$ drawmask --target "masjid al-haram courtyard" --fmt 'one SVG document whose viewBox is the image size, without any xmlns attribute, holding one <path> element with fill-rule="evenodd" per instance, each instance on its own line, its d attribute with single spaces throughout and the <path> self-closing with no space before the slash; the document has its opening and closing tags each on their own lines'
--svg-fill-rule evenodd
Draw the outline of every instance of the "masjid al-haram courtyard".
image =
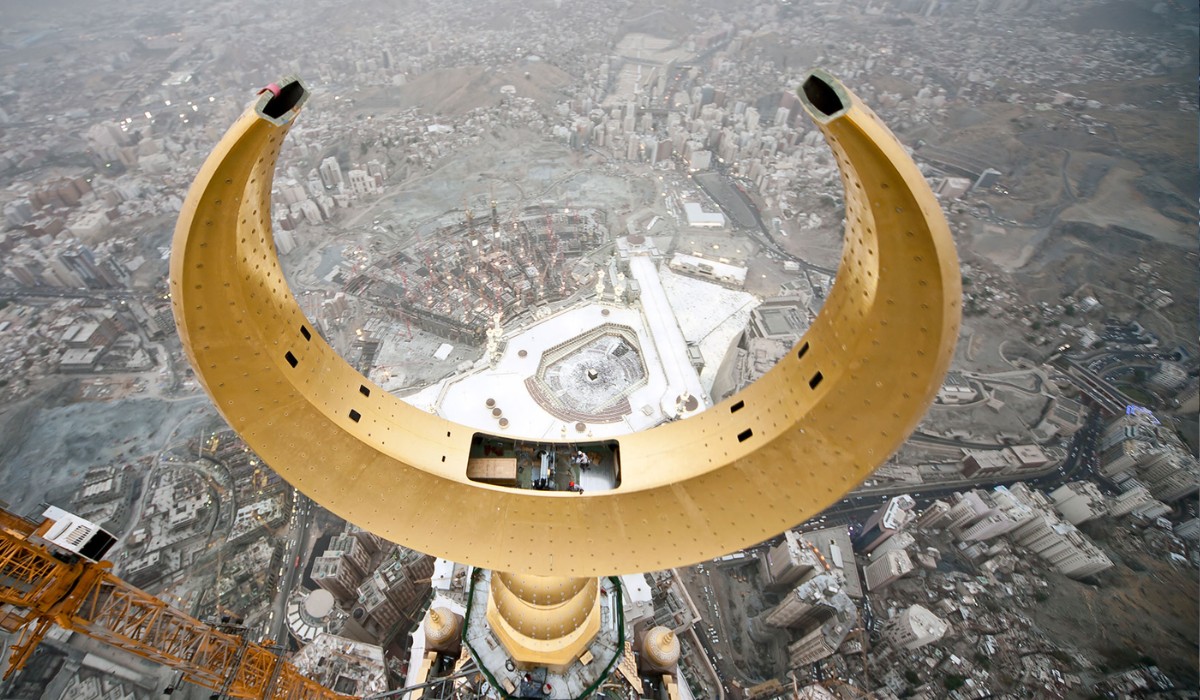
<svg viewBox="0 0 1200 700">
<path fill-rule="evenodd" d="M 650 247 L 624 246 L 623 257 L 632 275 L 624 285 L 619 278 L 615 288 L 544 315 L 516 328 L 503 328 L 492 343 L 494 348 L 465 371 L 404 397 L 407 402 L 462 424 L 525 439 L 604 439 L 644 429 L 700 411 L 711 405 L 709 395 L 718 367 L 743 329 L 757 301 L 752 295 L 662 269 L 650 256 Z M 405 352 L 405 336 L 396 333 L 380 352 L 379 364 L 389 364 L 390 353 Z"/>
</svg>

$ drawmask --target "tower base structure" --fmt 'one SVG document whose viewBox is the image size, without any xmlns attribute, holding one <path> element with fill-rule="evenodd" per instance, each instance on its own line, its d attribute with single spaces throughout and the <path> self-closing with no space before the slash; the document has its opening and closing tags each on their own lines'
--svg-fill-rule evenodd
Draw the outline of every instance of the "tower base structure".
<svg viewBox="0 0 1200 700">
<path fill-rule="evenodd" d="M 539 698 L 569 700 L 591 697 L 616 667 L 625 651 L 625 629 L 621 585 L 618 578 L 582 579 L 524 576 L 475 568 L 469 588 L 462 640 L 492 686 L 505 698 Z M 543 624 L 560 613 L 564 624 Z M 573 649 L 567 657 L 557 653 L 567 646 Z M 572 643 L 559 645 L 560 638 Z"/>
</svg>

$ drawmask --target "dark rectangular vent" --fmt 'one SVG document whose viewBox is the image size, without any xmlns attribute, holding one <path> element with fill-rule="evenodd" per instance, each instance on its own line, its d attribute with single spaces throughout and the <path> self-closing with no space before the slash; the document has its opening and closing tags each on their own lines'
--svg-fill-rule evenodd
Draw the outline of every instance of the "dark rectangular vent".
<svg viewBox="0 0 1200 700">
<path fill-rule="evenodd" d="M 83 556 L 94 561 L 99 561 L 103 559 L 106 554 L 116 542 L 116 538 L 105 530 L 101 529 L 97 529 L 92 535 L 89 540 L 80 547 L 79 553 Z"/>
<path fill-rule="evenodd" d="M 752 436 L 752 429 L 747 429 L 737 435 L 739 442 L 743 442 L 748 439 Z"/>
<path fill-rule="evenodd" d="M 294 368 L 299 364 L 297 359 L 291 351 L 285 352 L 285 358 L 289 365 Z"/>
<path fill-rule="evenodd" d="M 263 114 L 277 120 L 302 102 L 306 91 L 299 81 L 295 81 L 283 85 L 277 94 L 270 98 L 261 110 Z"/>
<path fill-rule="evenodd" d="M 352 421 L 356 422 L 356 423 L 360 421 L 361 415 L 357 410 L 351 409 L 349 412 L 349 416 Z"/>
<path fill-rule="evenodd" d="M 307 327 L 303 325 L 300 326 L 300 331 L 305 340 L 311 340 L 311 333 Z"/>
<path fill-rule="evenodd" d="M 734 413 L 740 410 L 744 407 L 745 403 L 743 400 L 740 400 L 734 404 L 730 408 L 730 412 Z"/>
<path fill-rule="evenodd" d="M 364 385 L 360 385 L 359 391 L 363 396 L 368 397 L 370 396 L 370 389 Z"/>
<path fill-rule="evenodd" d="M 823 378 L 822 372 L 817 371 L 809 381 L 809 385 L 811 389 L 815 389 L 821 382 Z"/>
<path fill-rule="evenodd" d="M 800 347 L 797 352 L 797 358 L 802 359 L 809 350 L 809 342 L 804 342 Z"/>
</svg>

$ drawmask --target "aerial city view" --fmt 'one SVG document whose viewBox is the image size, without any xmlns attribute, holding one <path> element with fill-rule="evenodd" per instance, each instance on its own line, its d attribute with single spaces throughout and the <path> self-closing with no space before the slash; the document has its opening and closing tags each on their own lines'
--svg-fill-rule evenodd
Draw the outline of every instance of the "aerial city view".
<svg viewBox="0 0 1200 700">
<path fill-rule="evenodd" d="M 1200 240 L 1198 236 L 1200 7 L 1195 3 L 1122 0 L 446 0 L 167 3 L 0 0 L 0 669 L 0 698 L 19 700 L 145 700 L 161 698 L 539 698 L 672 699 L 1197 698 L 1200 685 Z"/>
</svg>

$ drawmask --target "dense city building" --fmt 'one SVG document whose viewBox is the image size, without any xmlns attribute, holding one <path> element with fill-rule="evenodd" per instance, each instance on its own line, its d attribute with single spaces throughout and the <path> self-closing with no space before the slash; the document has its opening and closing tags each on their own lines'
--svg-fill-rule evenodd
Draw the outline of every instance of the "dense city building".
<svg viewBox="0 0 1200 700">
<path fill-rule="evenodd" d="M 825 511 L 776 538 L 695 566 L 621 578 L 598 589 L 603 627 L 576 664 L 611 680 L 595 692 L 628 698 L 911 697 L 1186 697 L 1196 685 L 1195 572 L 1200 563 L 1195 229 L 1196 8 L 1169 3 L 883 0 L 855 4 L 748 2 L 675 10 L 614 3 L 447 3 L 404 13 L 371 5 L 309 3 L 284 12 L 256 1 L 175 10 L 134 2 L 117 6 L 14 4 L 6 9 L 0 78 L 0 418 L 4 433 L 3 499 L 18 516 L 60 506 L 114 534 L 111 572 L 179 609 L 252 640 L 271 639 L 304 675 L 342 694 L 363 695 L 454 676 L 425 696 L 568 696 L 555 678 L 537 672 L 510 688 L 484 679 L 477 656 L 501 671 L 512 659 L 480 627 L 493 586 L 470 567 L 401 549 L 306 500 L 232 432 L 183 354 L 171 305 L 181 291 L 168 283 L 170 232 L 205 156 L 259 88 L 295 72 L 313 94 L 279 151 L 261 234 L 298 304 L 307 341 L 323 340 L 382 392 L 486 434 L 578 441 L 585 461 L 543 471 L 537 446 L 501 453 L 481 443 L 470 458 L 504 484 L 593 493 L 620 488 L 622 436 L 706 411 L 805 352 L 822 363 L 824 382 L 795 388 L 820 403 L 838 373 L 856 374 L 854 347 L 796 347 L 844 277 L 842 221 L 855 219 L 839 164 L 797 97 L 809 66 L 822 65 L 843 79 L 897 135 L 938 198 L 961 261 L 964 324 L 950 371 L 911 439 L 845 498 L 815 493 Z M 166 670 L 54 630 L 0 695 L 43 700 L 142 699 L 192 691 Z M 903 396 L 886 382 L 839 422 L 860 438 L 877 433 L 871 413 Z M 830 442 L 795 466 L 800 479 L 852 445 Z M 293 409 L 263 405 L 261 430 L 275 430 Z M 769 494 L 771 481 L 748 471 L 742 478 Z M 721 505 L 753 514 L 753 501 Z M 894 347 L 897 369 L 912 348 Z"/>
</svg>

